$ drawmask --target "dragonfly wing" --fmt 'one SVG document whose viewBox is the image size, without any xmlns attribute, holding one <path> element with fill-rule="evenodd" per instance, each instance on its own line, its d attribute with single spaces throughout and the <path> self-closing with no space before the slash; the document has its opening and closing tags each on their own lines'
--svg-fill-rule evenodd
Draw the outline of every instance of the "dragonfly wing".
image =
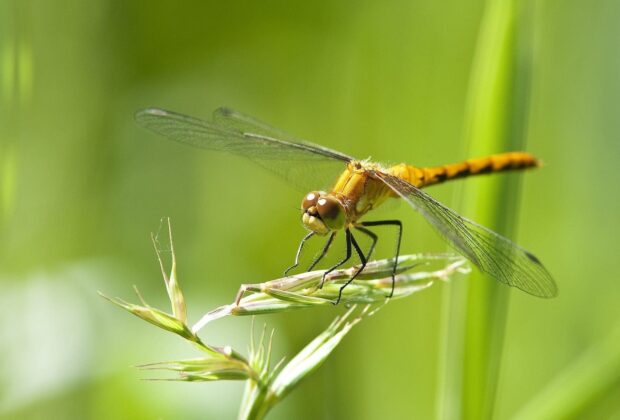
<svg viewBox="0 0 620 420">
<path fill-rule="evenodd" d="M 214 123 L 232 130 L 243 133 L 256 135 L 256 134 L 274 139 L 285 141 L 308 147 L 314 150 L 319 151 L 322 155 L 332 157 L 339 160 L 348 161 L 352 160 L 353 158 L 342 153 L 295 137 L 284 131 L 268 124 L 253 117 L 232 109 L 224 107 L 220 107 L 214 112 L 213 117 Z"/>
<path fill-rule="evenodd" d="M 336 176 L 352 158 L 338 152 L 307 142 L 297 141 L 280 131 L 252 118 L 231 110 L 223 108 L 216 111 L 213 122 L 206 121 L 166 110 L 152 108 L 139 111 L 135 117 L 137 122 L 147 129 L 181 143 L 204 149 L 226 152 L 247 158 L 282 177 L 305 192 L 325 186 L 327 182 L 334 182 Z"/>
<path fill-rule="evenodd" d="M 505 284 L 518 288 L 534 296 L 549 298 L 557 295 L 557 287 L 549 272 L 535 256 L 506 238 L 470 220 L 459 215 L 416 187 L 401 179 L 383 172 L 374 171 L 373 176 L 383 182 L 425 217 L 428 222 L 454 247 L 465 256 L 482 271 L 489 274 Z"/>
<path fill-rule="evenodd" d="M 213 122 L 219 126 L 228 128 L 234 131 L 243 132 L 250 132 L 284 140 L 300 142 L 288 133 L 278 128 L 274 127 L 269 124 L 259 120 L 253 117 L 227 107 L 220 107 L 213 112 Z"/>
</svg>

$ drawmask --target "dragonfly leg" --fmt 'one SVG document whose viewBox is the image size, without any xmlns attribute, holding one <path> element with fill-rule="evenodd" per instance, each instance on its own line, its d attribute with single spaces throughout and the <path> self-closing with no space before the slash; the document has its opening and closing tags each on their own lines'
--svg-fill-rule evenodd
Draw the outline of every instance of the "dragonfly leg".
<svg viewBox="0 0 620 420">
<path fill-rule="evenodd" d="M 370 258 L 372 254 L 373 253 L 378 240 L 378 236 L 373 232 L 361 226 L 355 226 L 355 228 L 370 237 L 372 242 L 366 255 L 366 260 L 370 260 Z"/>
<path fill-rule="evenodd" d="M 320 254 L 316 257 L 308 268 L 307 271 L 311 271 L 320 261 L 327 253 L 331 245 L 336 234 L 334 230 L 330 235 L 323 248 Z"/>
<path fill-rule="evenodd" d="M 338 297 L 334 305 L 336 305 L 340 302 L 342 295 L 343 290 L 361 273 L 366 266 L 367 262 L 367 259 L 360 247 L 355 239 L 351 233 L 350 236 L 351 241 L 360 259 L 361 263 L 360 267 L 351 278 L 349 278 L 345 284 L 340 287 Z"/>
<path fill-rule="evenodd" d="M 319 285 L 319 289 L 321 289 L 325 283 L 326 277 L 329 273 L 333 271 L 345 263 L 350 259 L 352 253 L 351 251 L 352 235 L 349 229 L 345 229 L 346 250 L 346 254 L 344 258 L 335 265 L 330 268 L 323 273 L 321 281 Z M 334 234 L 329 238 L 333 239 Z"/>
<path fill-rule="evenodd" d="M 284 276 L 287 276 L 289 271 L 295 268 L 299 265 L 299 261 L 302 250 L 307 240 L 311 238 L 315 233 L 316 232 L 311 231 L 301 240 L 300 244 L 296 253 L 295 260 L 294 264 L 287 268 L 284 272 Z"/>
<path fill-rule="evenodd" d="M 398 231 L 395 256 L 394 263 L 392 271 L 392 286 L 391 291 L 389 297 L 391 298 L 393 296 L 395 284 L 395 276 L 398 264 L 398 260 L 400 252 L 401 241 L 402 237 L 402 222 L 399 220 L 385 220 L 383 221 L 376 221 L 362 222 L 361 225 L 366 227 L 371 226 L 383 226 L 387 225 L 396 226 Z"/>
</svg>

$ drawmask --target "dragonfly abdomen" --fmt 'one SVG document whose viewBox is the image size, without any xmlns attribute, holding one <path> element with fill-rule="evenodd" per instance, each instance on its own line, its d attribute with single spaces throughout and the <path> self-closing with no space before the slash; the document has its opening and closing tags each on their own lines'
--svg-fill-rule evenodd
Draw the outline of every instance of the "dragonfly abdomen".
<svg viewBox="0 0 620 420">
<path fill-rule="evenodd" d="M 391 173 L 419 188 L 444 182 L 449 180 L 462 178 L 475 175 L 516 170 L 526 169 L 540 166 L 540 161 L 530 154 L 525 152 L 507 152 L 486 157 L 471 159 L 462 162 L 433 167 L 417 167 L 404 164 L 398 165 L 389 169 Z"/>
</svg>

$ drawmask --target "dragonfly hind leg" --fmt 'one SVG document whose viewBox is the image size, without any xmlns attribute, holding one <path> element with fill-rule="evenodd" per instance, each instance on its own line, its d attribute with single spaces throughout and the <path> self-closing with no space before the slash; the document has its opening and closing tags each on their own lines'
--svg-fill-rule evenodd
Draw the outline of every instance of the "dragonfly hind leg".
<svg viewBox="0 0 620 420">
<path fill-rule="evenodd" d="M 345 263 L 350 259 L 352 252 L 351 248 L 352 240 L 352 235 L 349 229 L 346 229 L 345 232 L 346 250 L 346 254 L 344 258 L 323 273 L 319 287 L 320 290 L 323 286 L 327 275 Z M 327 244 L 324 248 L 325 252 L 331 243 L 335 235 L 335 231 L 330 237 Z"/>
<path fill-rule="evenodd" d="M 400 252 L 401 241 L 402 237 L 402 222 L 399 220 L 385 220 L 383 221 L 376 221 L 362 222 L 361 225 L 366 227 L 375 226 L 383 226 L 387 225 L 396 226 L 398 230 L 396 249 L 393 268 L 392 271 L 392 285 L 390 295 L 387 297 L 391 298 L 393 296 L 395 284 L 395 277 L 398 264 L 398 260 Z M 360 229 L 359 227 L 356 228 Z"/>
<path fill-rule="evenodd" d="M 336 305 L 340 302 L 342 295 L 343 291 L 363 270 L 367 264 L 367 258 L 362 251 L 359 245 L 348 229 L 347 232 L 350 240 L 348 242 L 348 257 L 350 257 L 351 251 L 350 247 L 351 243 L 355 249 L 357 254 L 361 261 L 361 265 L 360 267 L 351 278 L 349 278 L 345 284 L 340 287 L 338 297 L 334 305 Z M 369 256 L 373 250 L 376 243 L 376 235 L 373 234 L 370 236 L 374 235 L 373 243 L 368 254 Z"/>
<path fill-rule="evenodd" d="M 355 228 L 366 235 L 370 237 L 372 242 L 366 255 L 366 260 L 370 260 L 370 259 L 378 241 L 378 235 L 377 235 L 373 232 L 372 231 L 361 226 L 355 226 Z"/>
</svg>

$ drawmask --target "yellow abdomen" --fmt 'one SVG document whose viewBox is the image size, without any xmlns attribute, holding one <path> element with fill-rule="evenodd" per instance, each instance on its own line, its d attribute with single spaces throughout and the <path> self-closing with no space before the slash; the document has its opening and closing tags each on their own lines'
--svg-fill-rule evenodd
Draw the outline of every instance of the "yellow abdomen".
<svg viewBox="0 0 620 420">
<path fill-rule="evenodd" d="M 390 173 L 403 179 L 415 186 L 420 188 L 450 180 L 466 177 L 474 175 L 524 169 L 536 167 L 540 166 L 540 161 L 530 154 L 525 152 L 509 152 L 481 158 L 471 159 L 462 162 L 433 167 L 425 167 L 421 168 L 402 164 L 394 166 L 389 169 Z"/>
</svg>

